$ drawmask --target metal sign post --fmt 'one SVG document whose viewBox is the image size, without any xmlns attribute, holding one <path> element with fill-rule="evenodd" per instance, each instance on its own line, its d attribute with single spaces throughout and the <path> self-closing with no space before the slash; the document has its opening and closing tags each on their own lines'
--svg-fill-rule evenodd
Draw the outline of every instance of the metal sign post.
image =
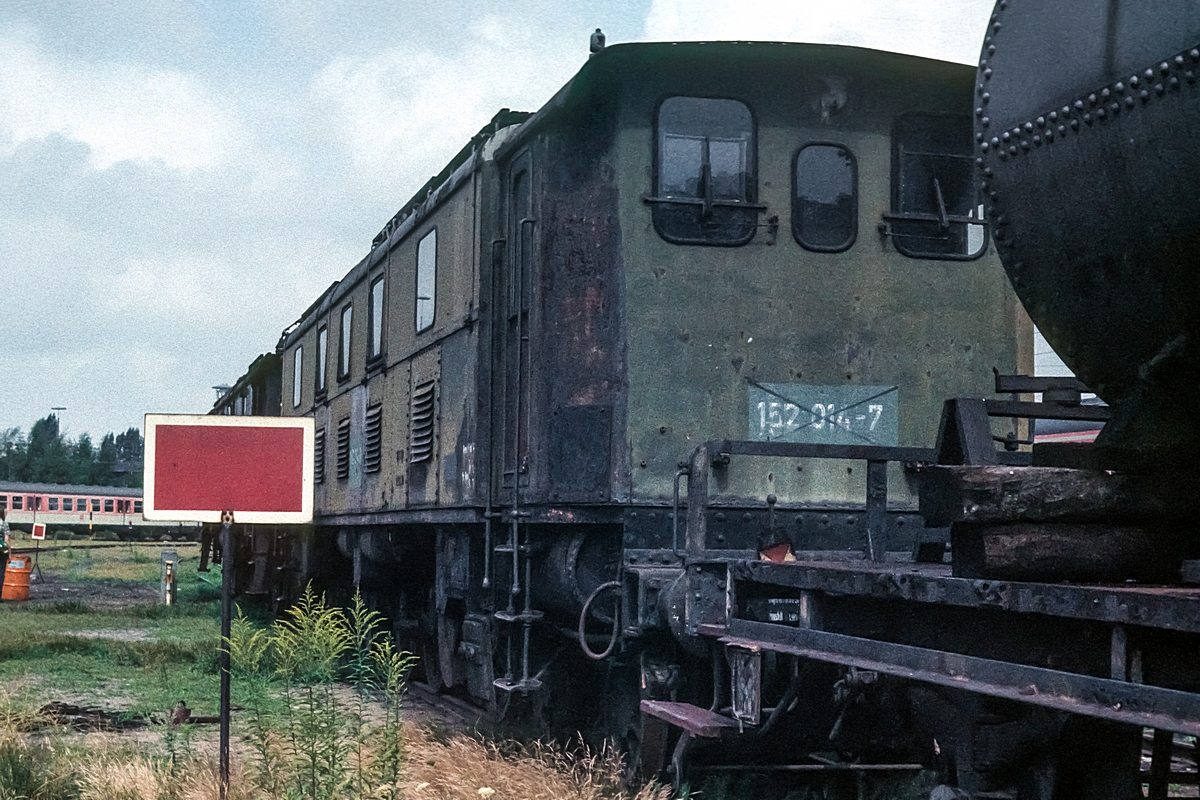
<svg viewBox="0 0 1200 800">
<path fill-rule="evenodd" d="M 40 570 L 39 560 L 40 550 L 40 543 L 45 537 L 45 531 L 46 527 L 44 523 L 33 523 L 31 536 L 35 542 L 35 553 L 33 563 L 32 574 L 36 574 L 39 583 L 44 583 L 44 578 Z"/>
<path fill-rule="evenodd" d="M 229 783 L 229 753 L 231 718 L 231 668 L 230 657 L 231 613 L 233 586 L 233 537 L 232 526 L 234 515 L 231 510 L 224 510 L 221 515 L 222 526 L 220 536 L 220 543 L 222 552 L 221 615 L 221 628 L 222 646 L 220 656 L 221 681 L 220 685 L 219 738 L 220 799 L 225 800 Z"/>
</svg>

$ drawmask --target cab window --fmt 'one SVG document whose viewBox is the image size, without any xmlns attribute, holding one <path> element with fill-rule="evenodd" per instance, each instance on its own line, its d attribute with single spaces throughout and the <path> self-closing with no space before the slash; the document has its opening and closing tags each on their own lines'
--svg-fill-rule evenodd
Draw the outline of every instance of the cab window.
<svg viewBox="0 0 1200 800">
<path fill-rule="evenodd" d="M 821 252 L 839 252 L 847 249 L 855 242 L 857 231 L 857 172 L 855 159 L 848 149 L 838 144 L 813 143 L 802 147 L 797 154 L 793 173 L 792 228 L 794 239 L 805 249 Z"/>
<path fill-rule="evenodd" d="M 986 242 L 983 212 L 974 180 L 972 127 L 970 118 L 919 114 L 910 114 L 897 119 L 893 139 L 892 190 L 892 213 L 888 219 L 895 248 L 904 255 L 916 258 L 951 259 L 973 259 L 983 252 Z"/>
<path fill-rule="evenodd" d="M 664 239 L 675 244 L 740 245 L 749 242 L 754 235 L 761 206 L 757 205 L 755 134 L 754 120 L 748 106 L 738 100 L 679 96 L 665 99 L 659 107 L 656 129 L 657 141 L 655 195 L 649 198 L 655 228 Z"/>
</svg>

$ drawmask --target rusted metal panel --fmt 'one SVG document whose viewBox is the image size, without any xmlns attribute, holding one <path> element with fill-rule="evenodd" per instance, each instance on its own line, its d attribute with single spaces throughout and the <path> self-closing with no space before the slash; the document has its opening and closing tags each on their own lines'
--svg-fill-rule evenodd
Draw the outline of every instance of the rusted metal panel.
<svg viewBox="0 0 1200 800">
<path fill-rule="evenodd" d="M 732 712 L 735 719 L 747 725 L 756 726 L 760 723 L 761 709 L 762 669 L 762 652 L 755 648 L 729 647 L 726 651 L 730 667 L 732 694 Z"/>
<path fill-rule="evenodd" d="M 725 732 L 738 730 L 738 723 L 734 720 L 716 713 L 687 703 L 649 700 L 641 700 L 640 705 L 642 713 L 660 719 L 693 735 L 704 738 L 718 738 Z"/>
</svg>

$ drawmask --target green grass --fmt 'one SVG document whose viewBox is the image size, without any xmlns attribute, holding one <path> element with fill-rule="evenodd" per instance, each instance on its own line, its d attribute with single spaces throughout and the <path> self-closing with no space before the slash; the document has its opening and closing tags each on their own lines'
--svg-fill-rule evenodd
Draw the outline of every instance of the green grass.
<svg viewBox="0 0 1200 800">
<path fill-rule="evenodd" d="M 17 686 L 35 707 L 51 700 L 64 700 L 138 714 L 161 713 L 182 698 L 201 714 L 215 713 L 219 685 L 218 664 L 220 567 L 205 576 L 196 572 L 195 548 L 175 547 L 182 557 L 176 605 L 168 607 L 149 601 L 114 607 L 113 595 L 134 587 L 157 591 L 160 582 L 159 545 L 88 550 L 81 546 L 67 550 L 38 554 L 41 569 L 48 579 L 70 581 L 70 598 L 0 603 L 0 683 Z"/>
</svg>

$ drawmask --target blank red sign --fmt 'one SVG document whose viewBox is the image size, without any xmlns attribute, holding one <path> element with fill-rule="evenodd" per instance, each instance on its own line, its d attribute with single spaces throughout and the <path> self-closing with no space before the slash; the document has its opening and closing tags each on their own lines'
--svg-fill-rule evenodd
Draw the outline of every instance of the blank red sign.
<svg viewBox="0 0 1200 800">
<path fill-rule="evenodd" d="M 35 540 L 44 540 L 45 538 L 46 525 L 43 523 L 35 523 L 32 527 L 31 537 Z"/>
<path fill-rule="evenodd" d="M 294 419 L 245 417 L 237 418 L 147 415 L 145 493 L 145 518 L 217 521 L 222 510 L 232 510 L 238 522 L 302 522 L 311 519 L 312 419 Z"/>
</svg>

